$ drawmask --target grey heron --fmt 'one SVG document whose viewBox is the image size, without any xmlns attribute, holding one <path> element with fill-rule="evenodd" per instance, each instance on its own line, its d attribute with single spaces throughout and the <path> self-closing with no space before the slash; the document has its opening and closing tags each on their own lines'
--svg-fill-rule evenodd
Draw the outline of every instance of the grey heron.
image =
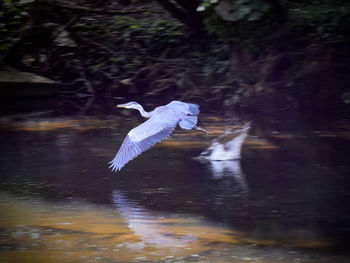
<svg viewBox="0 0 350 263">
<path fill-rule="evenodd" d="M 196 126 L 197 122 L 197 116 L 199 113 L 199 106 L 195 104 L 178 101 L 173 101 L 166 105 L 157 107 L 152 111 L 146 112 L 140 104 L 136 102 L 130 102 L 117 105 L 118 108 L 124 108 L 135 109 L 139 111 L 142 117 L 149 118 L 147 121 L 129 131 L 127 135 L 113 160 L 110 163 L 110 168 L 114 171 L 120 171 L 124 165 L 154 145 L 167 137 L 171 134 L 178 124 L 182 128 L 187 130 L 192 129 L 200 130 L 205 132 L 205 130 Z"/>
</svg>

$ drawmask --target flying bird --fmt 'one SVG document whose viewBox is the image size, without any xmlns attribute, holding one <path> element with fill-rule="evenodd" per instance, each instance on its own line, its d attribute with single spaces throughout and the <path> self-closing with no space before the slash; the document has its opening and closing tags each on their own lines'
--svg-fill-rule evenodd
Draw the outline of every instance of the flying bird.
<svg viewBox="0 0 350 263">
<path fill-rule="evenodd" d="M 171 134 L 178 124 L 182 128 L 187 130 L 194 129 L 205 132 L 205 130 L 197 126 L 197 116 L 199 113 L 199 106 L 195 104 L 178 101 L 173 101 L 164 106 L 160 106 L 149 112 L 146 112 L 140 104 L 136 102 L 130 102 L 117 105 L 118 108 L 137 109 L 143 117 L 148 118 L 145 122 L 129 131 L 121 146 L 113 160 L 110 163 L 110 168 L 114 171 L 120 171 L 124 165 L 157 143 L 163 140 Z"/>
</svg>

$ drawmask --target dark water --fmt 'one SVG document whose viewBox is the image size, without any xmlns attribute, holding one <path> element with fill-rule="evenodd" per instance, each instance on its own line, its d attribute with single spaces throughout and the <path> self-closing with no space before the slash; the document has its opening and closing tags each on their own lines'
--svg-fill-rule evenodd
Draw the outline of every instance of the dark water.
<svg viewBox="0 0 350 263">
<path fill-rule="evenodd" d="M 78 118 L 69 117 L 61 118 L 9 118 L 5 116 L 1 119 L 0 143 L 1 147 L 0 160 L 0 262 L 128 262 L 132 261 L 201 262 L 350 262 L 348 254 L 350 235 L 349 191 L 350 181 L 349 173 L 350 139 L 349 127 L 343 126 L 333 130 L 283 131 L 253 123 L 249 136 L 243 146 L 241 160 L 209 163 L 203 163 L 193 159 L 210 144 L 211 140 L 223 132 L 228 120 L 215 116 L 203 115 L 200 121 L 210 134 L 177 130 L 172 137 L 143 154 L 123 168 L 121 172 L 116 174 L 109 171 L 107 162 L 112 159 L 128 130 L 143 120 L 134 117 Z"/>
</svg>

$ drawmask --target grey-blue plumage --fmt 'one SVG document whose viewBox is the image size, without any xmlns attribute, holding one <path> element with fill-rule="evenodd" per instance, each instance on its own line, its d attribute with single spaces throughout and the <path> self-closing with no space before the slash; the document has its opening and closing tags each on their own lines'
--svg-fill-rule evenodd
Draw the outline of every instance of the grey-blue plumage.
<svg viewBox="0 0 350 263">
<path fill-rule="evenodd" d="M 149 120 L 134 128 L 128 133 L 116 155 L 110 163 L 110 168 L 114 171 L 120 171 L 124 165 L 157 143 L 165 139 L 171 134 L 178 124 L 184 129 L 193 129 L 191 128 L 202 130 L 202 129 L 196 126 L 197 122 L 197 116 L 199 113 L 199 105 L 177 101 L 173 101 L 165 106 L 156 107 L 152 112 L 146 112 L 140 104 L 133 102 L 118 105 L 117 107 L 138 109 L 143 117 L 149 118 Z"/>
</svg>

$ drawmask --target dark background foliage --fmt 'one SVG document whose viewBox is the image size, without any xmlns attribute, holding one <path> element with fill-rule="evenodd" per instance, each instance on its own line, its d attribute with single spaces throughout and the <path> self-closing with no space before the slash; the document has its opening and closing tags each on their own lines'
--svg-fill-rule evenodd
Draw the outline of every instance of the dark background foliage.
<svg viewBox="0 0 350 263">
<path fill-rule="evenodd" d="M 243 108 L 253 111 L 269 113 L 287 112 L 293 114 L 329 116 L 331 118 L 343 116 L 348 113 L 350 98 L 349 85 L 350 79 L 349 58 L 350 4 L 345 1 L 325 0 L 292 1 L 286 0 L 187 0 L 127 1 L 105 0 L 98 1 L 78 0 L 74 1 L 52 0 L 4 0 L 2 4 L 0 32 L 1 67 L 32 72 L 54 79 L 60 84 L 61 94 L 71 94 L 79 96 L 118 97 L 128 99 L 153 101 L 179 99 L 193 100 L 216 107 L 228 107 Z"/>
</svg>

